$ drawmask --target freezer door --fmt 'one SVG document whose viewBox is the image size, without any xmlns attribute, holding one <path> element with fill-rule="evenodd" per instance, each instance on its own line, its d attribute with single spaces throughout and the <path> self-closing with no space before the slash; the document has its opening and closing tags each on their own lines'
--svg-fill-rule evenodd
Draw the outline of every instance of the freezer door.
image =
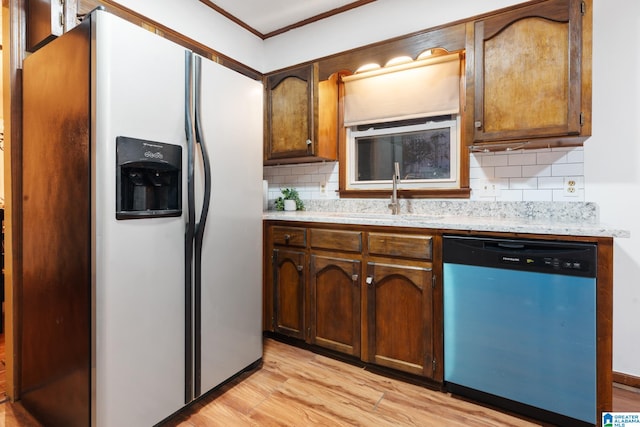
<svg viewBox="0 0 640 427">
<path fill-rule="evenodd" d="M 258 360 L 262 357 L 261 323 L 262 311 L 262 84 L 203 58 L 201 78 L 201 117 L 203 135 L 211 163 L 212 191 L 202 250 L 202 268 L 200 352 L 196 356 L 196 389 L 196 395 L 206 392 Z M 203 191 L 202 166 L 199 156 L 196 156 L 196 209 L 200 212 Z"/>
<path fill-rule="evenodd" d="M 92 67 L 94 74 L 92 89 L 93 115 L 91 144 L 93 197 L 92 211 L 95 245 L 93 249 L 93 301 L 94 307 L 93 380 L 93 424 L 99 426 L 154 425 L 184 405 L 185 359 L 184 234 L 184 216 L 127 220 L 116 220 L 116 138 L 121 136 L 184 146 L 184 48 L 104 12 L 97 12 L 93 22 Z M 186 169 L 186 159 L 183 155 L 182 168 Z"/>
</svg>

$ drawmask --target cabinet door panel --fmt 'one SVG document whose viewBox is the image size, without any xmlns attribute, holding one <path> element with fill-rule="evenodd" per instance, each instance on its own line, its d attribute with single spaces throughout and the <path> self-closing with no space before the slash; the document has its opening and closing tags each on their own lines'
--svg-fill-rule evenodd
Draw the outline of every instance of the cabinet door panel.
<svg viewBox="0 0 640 427">
<path fill-rule="evenodd" d="M 304 252 L 282 250 L 278 249 L 274 249 L 273 253 L 274 295 L 274 331 L 297 338 L 304 338 L 304 331 L 305 327 L 304 316 L 304 303 L 305 297 L 304 293 L 305 273 L 304 264 L 305 256 Z"/>
<path fill-rule="evenodd" d="M 532 18 L 519 21 L 509 26 L 500 34 L 484 42 L 484 64 L 485 70 L 484 89 L 484 132 L 488 133 L 540 128 L 562 128 L 567 126 L 569 78 L 568 37 L 568 25 L 538 18 Z M 547 61 L 540 61 L 540 52 L 544 52 Z M 505 76 L 519 77 L 505 79 Z"/>
<path fill-rule="evenodd" d="M 47 0 L 27 0 L 27 50 L 33 52 L 57 37 L 62 35 L 64 31 L 64 2 Z"/>
<path fill-rule="evenodd" d="M 389 265 L 371 262 L 367 266 L 367 288 L 368 361 L 415 374 L 431 377 L 433 373 L 433 339 L 432 334 L 433 320 L 431 268 L 399 265 Z"/>
<path fill-rule="evenodd" d="M 310 301 L 310 343 L 319 345 L 356 356 L 360 356 L 360 275 L 361 263 L 357 260 L 343 259 L 312 255 L 311 260 Z"/>
<path fill-rule="evenodd" d="M 503 141 L 581 135 L 581 94 L 582 88 L 581 53 L 582 18 L 579 4 L 572 0 L 553 0 L 540 5 L 522 8 L 480 21 L 475 23 L 475 74 L 474 141 Z"/>
<path fill-rule="evenodd" d="M 307 67 L 287 74 L 280 74 L 267 78 L 267 102 L 269 111 L 268 132 L 268 159 L 313 155 L 313 144 L 307 143 L 312 140 L 312 129 L 313 124 L 311 103 L 313 92 L 312 67 Z"/>
</svg>

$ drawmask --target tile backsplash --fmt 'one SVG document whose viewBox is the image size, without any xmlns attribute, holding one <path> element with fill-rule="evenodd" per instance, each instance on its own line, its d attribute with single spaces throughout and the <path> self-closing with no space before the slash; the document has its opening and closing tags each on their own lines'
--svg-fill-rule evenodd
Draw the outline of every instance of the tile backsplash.
<svg viewBox="0 0 640 427">
<path fill-rule="evenodd" d="M 492 153 L 474 153 L 470 155 L 470 185 L 472 189 L 471 200 L 517 201 L 584 201 L 584 152 L 582 147 L 576 148 L 554 148 L 550 149 L 507 151 Z"/>
<path fill-rule="evenodd" d="M 318 199 L 338 199 L 338 162 L 324 162 L 320 163 L 312 163 L 292 165 L 265 166 L 263 170 L 263 179 L 268 180 L 269 196 L 269 200 L 273 200 L 281 195 L 280 189 L 287 187 L 294 187 L 298 190 L 301 199 L 305 200 Z"/>
<path fill-rule="evenodd" d="M 523 150 L 470 154 L 470 174 L 471 200 L 486 201 L 541 201 L 584 202 L 584 182 L 583 147 L 576 148 L 555 148 L 532 150 Z M 269 201 L 279 197 L 281 188 L 295 187 L 303 200 L 315 200 L 338 199 L 338 162 L 324 162 L 293 165 L 264 166 L 263 175 L 269 186 Z"/>
</svg>

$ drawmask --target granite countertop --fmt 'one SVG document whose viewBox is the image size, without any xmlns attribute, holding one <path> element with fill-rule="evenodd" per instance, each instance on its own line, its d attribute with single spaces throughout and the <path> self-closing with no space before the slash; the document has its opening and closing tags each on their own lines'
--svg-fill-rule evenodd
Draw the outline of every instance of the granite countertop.
<svg viewBox="0 0 640 427">
<path fill-rule="evenodd" d="M 381 201 L 334 201 L 325 203 L 310 201 L 305 202 L 306 209 L 302 211 L 287 212 L 277 211 L 266 211 L 263 215 L 263 220 L 272 220 L 364 225 L 372 225 L 472 231 L 481 231 L 578 236 L 625 238 L 631 237 L 629 231 L 615 228 L 601 223 L 598 218 L 598 209 L 594 203 L 498 202 L 449 201 L 431 202 L 401 201 L 401 215 L 391 215 L 385 205 L 380 209 Z"/>
</svg>

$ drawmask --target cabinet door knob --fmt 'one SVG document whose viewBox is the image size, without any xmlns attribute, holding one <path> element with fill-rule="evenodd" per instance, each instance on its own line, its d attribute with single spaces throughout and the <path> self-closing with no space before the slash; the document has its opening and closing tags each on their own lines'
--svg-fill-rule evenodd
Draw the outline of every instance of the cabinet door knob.
<svg viewBox="0 0 640 427">
<path fill-rule="evenodd" d="M 288 243 L 291 237 L 289 234 L 285 234 L 284 237 L 285 242 Z"/>
<path fill-rule="evenodd" d="M 355 282 L 357 281 L 359 276 L 357 275 L 359 274 L 353 274 L 352 277 L 352 281 Z"/>
<path fill-rule="evenodd" d="M 373 277 L 369 276 L 368 276 L 365 281 L 366 281 L 367 284 L 370 285 L 373 283 Z"/>
<path fill-rule="evenodd" d="M 306 145 L 309 146 L 312 144 L 312 141 L 309 139 L 306 140 Z"/>
<path fill-rule="evenodd" d="M 479 129 L 482 128 L 482 122 L 480 121 L 475 121 L 474 126 L 475 124 L 475 128 Z"/>
<path fill-rule="evenodd" d="M 297 265 L 296 267 L 298 271 L 302 271 L 303 270 L 303 266 L 301 265 Z"/>
</svg>

